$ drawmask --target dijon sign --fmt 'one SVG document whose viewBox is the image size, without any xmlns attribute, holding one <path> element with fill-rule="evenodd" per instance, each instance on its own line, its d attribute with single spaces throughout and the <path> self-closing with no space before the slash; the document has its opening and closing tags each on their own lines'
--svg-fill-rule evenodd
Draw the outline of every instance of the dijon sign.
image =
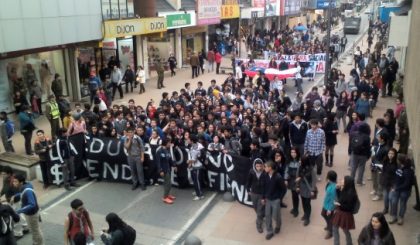
<svg viewBox="0 0 420 245">
<path fill-rule="evenodd" d="M 154 17 L 152 18 L 131 19 L 117 20 L 110 20 L 104 22 L 103 34 L 104 38 L 112 38 L 128 36 L 137 35 L 156 33 L 163 32 L 167 30 L 166 19 L 162 17 Z"/>
</svg>

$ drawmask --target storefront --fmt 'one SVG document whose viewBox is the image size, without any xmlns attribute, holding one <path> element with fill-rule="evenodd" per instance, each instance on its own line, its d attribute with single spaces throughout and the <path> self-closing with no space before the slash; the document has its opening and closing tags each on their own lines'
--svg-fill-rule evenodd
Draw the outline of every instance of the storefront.
<svg viewBox="0 0 420 245">
<path fill-rule="evenodd" d="M 179 69 L 182 65 L 183 55 L 181 28 L 191 27 L 196 25 L 196 16 L 195 11 L 178 11 L 176 12 L 162 12 L 157 14 L 160 16 L 166 18 L 167 24 L 167 32 L 161 37 L 149 37 L 148 44 L 148 49 L 149 57 L 154 59 L 158 57 L 167 62 L 170 54 L 174 55 L 178 62 Z"/>
<path fill-rule="evenodd" d="M 163 59 L 159 48 L 152 45 L 148 45 L 148 39 L 151 38 L 152 43 L 166 43 L 159 41 L 171 39 L 166 32 L 167 28 L 166 19 L 161 17 L 156 17 L 152 18 L 131 19 L 119 20 L 104 21 L 104 35 L 105 39 L 103 41 L 102 56 L 103 64 L 108 64 L 112 57 L 114 57 L 120 65 L 122 72 L 124 72 L 128 64 L 134 69 L 138 65 L 143 65 L 146 71 L 150 71 L 149 66 L 159 58 Z M 145 45 L 145 48 L 137 49 L 136 41 Z M 147 36 L 151 34 L 155 34 L 152 36 Z M 152 39 L 157 37 L 159 39 Z M 149 55 L 149 49 L 151 52 Z"/>
<path fill-rule="evenodd" d="M 155 64 L 159 61 L 163 63 L 165 70 L 169 70 L 169 67 L 167 63 L 170 54 L 175 54 L 175 30 L 169 30 L 165 33 L 162 33 L 162 35 L 155 35 L 157 34 L 148 35 L 147 38 L 148 59 L 149 73 L 156 70 Z"/>
<path fill-rule="evenodd" d="M 221 24 L 211 25 L 208 26 L 209 44 L 209 48 L 216 48 L 220 51 L 222 55 L 229 53 L 233 50 L 234 39 L 237 39 L 238 35 L 239 25 L 240 9 L 238 4 L 225 4 L 221 6 Z"/>
<path fill-rule="evenodd" d="M 182 48 L 182 60 L 183 64 L 189 64 L 189 59 L 191 56 L 193 51 L 196 52 L 205 51 L 205 39 L 207 30 L 207 26 L 194 26 L 196 27 L 192 27 L 182 28 L 181 32 L 182 34 L 181 38 Z"/>
<path fill-rule="evenodd" d="M 48 95 L 52 94 L 51 85 L 55 74 L 59 74 L 64 96 L 69 96 L 69 79 L 66 73 L 65 49 L 58 49 L 49 51 L 27 54 L 11 57 L 13 58 L 0 59 L 0 111 L 11 112 L 15 110 L 13 103 L 13 95 L 18 91 L 23 92 L 30 103 L 30 97 L 33 85 L 31 83 L 34 79 L 36 86 L 42 87 L 42 101 L 47 101 Z"/>
<path fill-rule="evenodd" d="M 294 26 L 298 25 L 299 23 L 306 24 L 306 17 L 301 17 L 301 9 L 302 1 L 300 0 L 282 0 L 281 5 L 282 3 L 283 10 L 281 11 L 281 15 L 287 16 L 287 20 L 286 24 L 291 28 Z"/>
</svg>

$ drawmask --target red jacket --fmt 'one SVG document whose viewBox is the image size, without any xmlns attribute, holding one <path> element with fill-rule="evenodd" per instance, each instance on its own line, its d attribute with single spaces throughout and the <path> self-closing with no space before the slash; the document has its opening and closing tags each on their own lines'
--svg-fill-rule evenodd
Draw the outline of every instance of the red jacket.
<svg viewBox="0 0 420 245">
<path fill-rule="evenodd" d="M 215 56 L 214 52 L 210 50 L 209 52 L 208 50 L 207 56 L 207 60 L 210 62 L 214 62 L 215 58 Z"/>
<path fill-rule="evenodd" d="M 222 57 L 222 55 L 218 52 L 216 52 L 215 57 L 215 62 L 217 63 L 221 63 Z"/>
</svg>

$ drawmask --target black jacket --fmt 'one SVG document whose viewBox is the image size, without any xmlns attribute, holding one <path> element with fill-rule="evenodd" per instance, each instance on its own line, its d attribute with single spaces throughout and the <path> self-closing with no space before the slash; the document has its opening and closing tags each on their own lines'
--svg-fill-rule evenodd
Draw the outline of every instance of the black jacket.
<svg viewBox="0 0 420 245">
<path fill-rule="evenodd" d="M 249 172 L 248 176 L 247 183 L 246 187 L 248 192 L 251 192 L 255 194 L 259 194 L 262 195 L 264 191 L 264 177 L 265 173 L 264 172 L 262 173 L 261 174 L 260 178 L 258 178 L 254 169 L 251 169 Z"/>
<path fill-rule="evenodd" d="M 377 146 L 374 146 L 373 151 L 374 149 L 374 154 L 372 158 L 372 163 L 375 164 L 382 164 L 383 162 L 383 161 L 387 155 L 388 151 L 389 151 L 389 147 L 385 144 L 381 144 Z M 377 167 L 373 166 L 372 165 L 372 170 L 376 171 L 377 169 Z"/>
<path fill-rule="evenodd" d="M 20 216 L 15 212 L 11 206 L 2 204 L 0 202 L 0 217 L 6 217 L 8 216 L 12 218 L 15 224 L 16 223 L 20 221 Z M 7 230 L 6 234 L 2 234 L 2 232 L 0 232 L 0 237 L 3 237 L 8 235 L 13 230 Z M 5 224 L 0 224 L 0 229 L 4 227 L 2 226 Z"/>
<path fill-rule="evenodd" d="M 289 131 L 291 144 L 294 146 L 296 145 L 300 145 L 305 143 L 306 134 L 308 129 L 308 126 L 306 122 L 302 122 L 302 123 L 299 129 L 293 121 L 292 123 L 290 123 Z"/>
<path fill-rule="evenodd" d="M 383 166 L 381 178 L 381 183 L 384 189 L 390 190 L 389 189 L 395 184 L 395 180 L 396 176 L 395 173 L 397 169 L 397 163 L 390 163 L 388 159 L 383 162 Z"/>
<path fill-rule="evenodd" d="M 398 168 L 395 173 L 395 183 L 394 187 L 395 191 L 399 191 L 400 192 L 404 191 L 411 192 L 412 186 L 414 182 L 415 175 L 413 170 L 410 166 L 406 166 L 403 168 Z"/>
<path fill-rule="evenodd" d="M 344 211 L 345 212 L 349 212 L 353 213 L 354 209 L 355 209 L 355 205 L 357 201 L 358 197 L 355 195 L 351 195 L 351 196 L 345 192 L 343 192 L 337 189 L 336 193 L 337 195 L 337 202 L 340 203 L 340 207 L 339 205 L 340 210 Z"/>
<path fill-rule="evenodd" d="M 170 153 L 167 148 L 161 147 L 157 150 L 156 155 L 156 162 L 157 168 L 159 172 L 163 172 L 166 174 L 171 172 L 171 166 L 173 166 L 173 163 L 172 158 Z"/>
<path fill-rule="evenodd" d="M 264 174 L 264 184 L 263 199 L 273 200 L 280 199 L 281 199 L 282 195 L 287 191 L 286 186 L 284 180 L 279 173 L 276 172 L 275 171 L 271 177 L 267 174 Z"/>
</svg>

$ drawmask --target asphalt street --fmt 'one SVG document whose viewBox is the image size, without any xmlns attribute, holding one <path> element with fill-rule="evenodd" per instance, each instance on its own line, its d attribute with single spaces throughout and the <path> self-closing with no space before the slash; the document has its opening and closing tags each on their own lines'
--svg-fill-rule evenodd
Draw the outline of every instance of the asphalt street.
<svg viewBox="0 0 420 245">
<path fill-rule="evenodd" d="M 99 239 L 99 231 L 106 227 L 105 216 L 110 212 L 118 213 L 123 219 L 137 230 L 137 244 L 173 244 L 191 230 L 191 226 L 204 211 L 214 205 L 218 205 L 218 199 L 215 193 L 209 192 L 205 193 L 206 199 L 196 202 L 192 201 L 191 189 L 182 189 L 173 188 L 173 193 L 178 197 L 173 205 L 166 205 L 161 200 L 163 187 L 149 187 L 146 191 L 136 190 L 131 192 L 131 186 L 127 184 L 102 182 L 88 182 L 74 191 L 59 195 L 54 199 L 49 199 L 48 203 L 41 202 L 42 209 L 42 228 L 46 245 L 63 244 L 64 226 L 64 220 L 70 210 L 70 203 L 75 197 L 83 200 L 92 217 L 95 230 L 95 244 L 103 244 Z M 217 79 L 218 83 L 223 82 L 226 76 L 212 73 L 206 73 L 197 79 L 188 79 L 194 86 L 200 79 L 207 87 L 211 79 Z M 179 71 L 178 78 L 168 78 L 168 83 L 176 83 L 178 88 L 182 88 L 186 80 L 181 77 L 190 77 L 190 69 Z M 362 14 L 362 26 L 359 35 L 347 35 L 348 41 L 348 49 L 358 39 L 368 25 L 367 15 Z M 308 92 L 311 87 L 322 83 L 322 75 L 317 75 L 315 82 L 304 80 L 303 89 Z M 296 91 L 293 80 L 289 80 L 286 88 L 289 96 L 293 99 Z M 17 244 L 28 245 L 32 244 L 30 234 L 19 240 Z M 159 93 L 153 93 L 149 96 L 157 102 L 160 98 Z M 341 36 L 342 31 L 338 30 Z"/>
</svg>

